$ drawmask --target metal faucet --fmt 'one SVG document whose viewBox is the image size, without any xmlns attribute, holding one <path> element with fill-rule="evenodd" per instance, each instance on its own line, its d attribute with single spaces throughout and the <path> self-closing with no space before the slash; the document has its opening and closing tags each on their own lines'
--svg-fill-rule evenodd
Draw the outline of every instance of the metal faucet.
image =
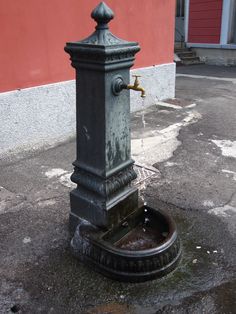
<svg viewBox="0 0 236 314">
<path fill-rule="evenodd" d="M 141 93 L 141 97 L 144 97 L 142 98 L 146 97 L 146 94 L 144 88 L 141 87 L 139 82 L 138 77 L 142 77 L 139 75 L 131 75 L 136 78 L 135 79 L 135 80 L 133 85 L 129 84 L 124 87 L 127 89 L 131 89 L 136 91 L 140 91 Z"/>
</svg>

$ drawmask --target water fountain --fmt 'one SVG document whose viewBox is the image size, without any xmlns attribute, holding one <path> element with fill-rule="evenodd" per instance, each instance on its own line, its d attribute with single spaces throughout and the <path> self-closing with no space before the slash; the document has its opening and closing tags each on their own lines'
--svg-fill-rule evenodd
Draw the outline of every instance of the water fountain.
<svg viewBox="0 0 236 314">
<path fill-rule="evenodd" d="M 73 235 L 71 246 L 73 253 L 83 262 L 100 272 L 117 280 L 130 281 L 143 281 L 164 275 L 174 269 L 179 261 L 181 252 L 179 240 L 174 222 L 169 216 L 158 210 L 139 203 L 138 190 L 131 182 L 137 177 L 133 167 L 134 162 L 131 158 L 130 119 L 130 90 L 139 91 L 141 96 L 145 98 L 145 90 L 141 87 L 137 75 L 133 85 L 129 85 L 130 69 L 134 62 L 134 56 L 140 49 L 138 43 L 126 41 L 116 37 L 109 31 L 108 24 L 114 16 L 113 11 L 102 1 L 93 11 L 91 16 L 97 23 L 95 32 L 86 39 L 76 42 L 66 43 L 65 51 L 70 54 L 72 65 L 76 71 L 76 83 L 77 157 L 74 163 L 74 171 L 70 179 L 78 185 L 70 194 L 71 209 L 69 225 Z"/>
</svg>

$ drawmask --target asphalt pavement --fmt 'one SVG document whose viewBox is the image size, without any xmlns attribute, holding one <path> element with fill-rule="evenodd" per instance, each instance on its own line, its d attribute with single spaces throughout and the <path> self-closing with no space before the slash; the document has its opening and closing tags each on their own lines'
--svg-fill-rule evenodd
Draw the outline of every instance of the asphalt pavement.
<svg viewBox="0 0 236 314">
<path fill-rule="evenodd" d="M 0 272 L 1 279 L 0 300 L 0 313 L 85 313 L 89 314 L 122 313 L 144 314 L 165 313 L 199 313 L 224 314 L 235 313 L 236 305 L 235 284 L 236 248 L 236 89 L 236 67 L 195 66 L 177 68 L 176 97 L 175 101 L 159 102 L 144 110 L 132 114 L 131 120 L 132 136 L 132 154 L 134 159 L 145 168 L 154 167 L 157 171 L 140 185 L 140 197 L 151 206 L 165 210 L 175 219 L 182 243 L 183 255 L 179 266 L 175 271 L 163 278 L 139 284 L 123 283 L 110 280 L 88 268 L 73 257 L 69 249 L 70 235 L 68 229 L 69 191 L 74 187 L 69 178 L 73 168 L 71 164 L 75 157 L 75 139 L 46 150 L 20 153 L 16 156 L 0 158 L 0 235 L 1 239 Z"/>
</svg>

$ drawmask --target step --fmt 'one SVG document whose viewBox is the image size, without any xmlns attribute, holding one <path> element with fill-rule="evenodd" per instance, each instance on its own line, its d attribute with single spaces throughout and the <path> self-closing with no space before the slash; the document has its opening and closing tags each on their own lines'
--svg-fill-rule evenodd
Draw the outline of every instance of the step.
<svg viewBox="0 0 236 314">
<path fill-rule="evenodd" d="M 185 56 L 187 57 L 182 57 L 181 60 L 182 62 L 187 61 L 200 61 L 199 57 L 195 56 Z"/>
<path fill-rule="evenodd" d="M 182 52 L 178 52 L 177 54 L 179 58 L 188 57 L 195 57 L 196 56 L 196 52 L 190 51 L 184 51 Z"/>
</svg>

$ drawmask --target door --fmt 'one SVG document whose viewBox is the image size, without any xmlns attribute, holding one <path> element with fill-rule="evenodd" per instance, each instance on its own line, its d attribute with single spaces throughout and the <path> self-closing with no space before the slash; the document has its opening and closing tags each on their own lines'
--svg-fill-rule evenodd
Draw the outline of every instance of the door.
<svg viewBox="0 0 236 314">
<path fill-rule="evenodd" d="M 185 24 L 184 20 L 185 4 L 185 0 L 176 0 L 176 10 L 175 27 L 175 42 L 183 42 L 185 38 Z"/>
</svg>

